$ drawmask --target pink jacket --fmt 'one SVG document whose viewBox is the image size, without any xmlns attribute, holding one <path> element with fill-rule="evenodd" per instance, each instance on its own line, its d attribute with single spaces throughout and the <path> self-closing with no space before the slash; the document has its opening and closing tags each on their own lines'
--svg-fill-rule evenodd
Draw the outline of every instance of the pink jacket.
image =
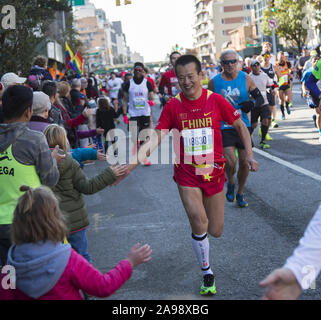
<svg viewBox="0 0 321 320">
<path fill-rule="evenodd" d="M 80 291 L 81 290 L 92 296 L 101 297 L 101 298 L 110 296 L 124 284 L 130 277 L 132 273 L 132 268 L 130 262 L 127 260 L 123 260 L 118 263 L 116 267 L 111 270 L 104 275 L 90 264 L 80 255 L 72 249 L 68 263 L 61 277 L 52 290 L 51 290 L 42 296 L 37 300 L 83 300 L 83 297 Z M 4 290 L 0 284 L 0 300 L 35 300 L 18 289 L 12 289 Z"/>
</svg>

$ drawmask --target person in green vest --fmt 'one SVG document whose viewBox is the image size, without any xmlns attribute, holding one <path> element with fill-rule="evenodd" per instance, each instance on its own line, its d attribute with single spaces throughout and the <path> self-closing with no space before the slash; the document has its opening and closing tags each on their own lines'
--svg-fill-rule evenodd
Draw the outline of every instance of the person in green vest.
<svg viewBox="0 0 321 320">
<path fill-rule="evenodd" d="M 30 130 L 28 124 L 32 114 L 33 93 L 31 89 L 25 86 L 19 85 L 14 85 L 7 88 L 4 92 L 2 98 L 4 121 L 0 126 L 0 266 L 6 265 L 7 252 L 11 244 L 10 228 L 12 223 L 13 213 L 18 199 L 22 194 L 19 189 L 21 185 L 26 185 L 30 187 L 35 188 L 45 185 L 49 187 L 55 186 L 59 179 L 59 172 L 56 164 L 64 158 L 58 154 L 58 147 L 52 154 L 49 148 L 45 137 L 42 133 Z"/>
</svg>

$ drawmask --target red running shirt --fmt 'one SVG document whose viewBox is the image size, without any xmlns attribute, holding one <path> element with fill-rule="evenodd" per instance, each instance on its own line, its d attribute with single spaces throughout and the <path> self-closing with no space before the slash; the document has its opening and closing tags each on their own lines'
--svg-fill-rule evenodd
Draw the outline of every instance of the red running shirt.
<svg viewBox="0 0 321 320">
<path fill-rule="evenodd" d="M 166 86 L 168 90 L 168 94 L 169 96 L 173 96 L 172 89 L 173 86 L 178 86 L 178 82 L 174 69 L 171 69 L 163 74 L 160 82 L 159 87 L 163 89 Z"/>
<path fill-rule="evenodd" d="M 173 136 L 174 140 L 174 147 L 177 161 L 181 163 L 206 164 L 220 163 L 225 162 L 223 158 L 223 148 L 221 130 L 221 120 L 232 125 L 234 121 L 240 118 L 238 111 L 223 97 L 208 90 L 203 89 L 201 97 L 194 101 L 186 99 L 182 92 L 167 103 L 162 112 L 156 127 L 157 130 L 169 130 L 176 129 Z"/>
</svg>

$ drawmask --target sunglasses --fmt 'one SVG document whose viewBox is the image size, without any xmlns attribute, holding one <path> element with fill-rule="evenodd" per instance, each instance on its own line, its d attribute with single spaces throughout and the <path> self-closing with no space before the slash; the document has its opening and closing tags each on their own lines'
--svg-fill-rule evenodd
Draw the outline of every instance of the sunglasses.
<svg viewBox="0 0 321 320">
<path fill-rule="evenodd" d="M 141 68 L 135 68 L 134 70 L 139 72 L 143 72 L 145 70 Z"/>
<path fill-rule="evenodd" d="M 239 60 L 235 59 L 232 59 L 234 60 L 223 60 L 222 63 L 223 65 L 234 64 Z"/>
<path fill-rule="evenodd" d="M 260 66 L 260 64 L 258 63 L 253 64 L 255 65 L 251 65 L 255 67 Z"/>
</svg>

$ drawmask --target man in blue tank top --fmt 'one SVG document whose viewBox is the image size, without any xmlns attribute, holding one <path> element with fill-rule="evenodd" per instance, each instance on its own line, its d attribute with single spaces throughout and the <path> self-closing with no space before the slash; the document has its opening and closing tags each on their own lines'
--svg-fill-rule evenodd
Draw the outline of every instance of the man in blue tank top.
<svg viewBox="0 0 321 320">
<path fill-rule="evenodd" d="M 255 100 L 255 105 L 262 105 L 264 100 L 260 92 L 257 88 L 253 80 L 250 76 L 239 70 L 238 65 L 239 57 L 236 51 L 232 50 L 225 50 L 221 55 L 220 61 L 223 71 L 212 79 L 209 83 L 208 89 L 223 96 L 227 100 L 241 113 L 241 118 L 250 131 L 251 124 L 247 113 L 251 111 L 254 107 L 254 103 L 249 100 L 249 93 Z M 248 203 L 244 199 L 244 189 L 249 172 L 249 168 L 245 161 L 246 157 L 245 149 L 240 137 L 234 128 L 225 123 L 222 123 L 223 154 L 227 161 L 226 166 L 226 172 L 228 183 L 227 188 L 226 199 L 230 202 L 234 202 L 236 198 L 237 204 L 241 207 L 247 207 Z M 238 190 L 235 198 L 235 188 L 234 175 L 236 172 L 237 157 L 236 159 L 235 149 L 238 149 L 239 158 L 238 181 Z"/>
</svg>

